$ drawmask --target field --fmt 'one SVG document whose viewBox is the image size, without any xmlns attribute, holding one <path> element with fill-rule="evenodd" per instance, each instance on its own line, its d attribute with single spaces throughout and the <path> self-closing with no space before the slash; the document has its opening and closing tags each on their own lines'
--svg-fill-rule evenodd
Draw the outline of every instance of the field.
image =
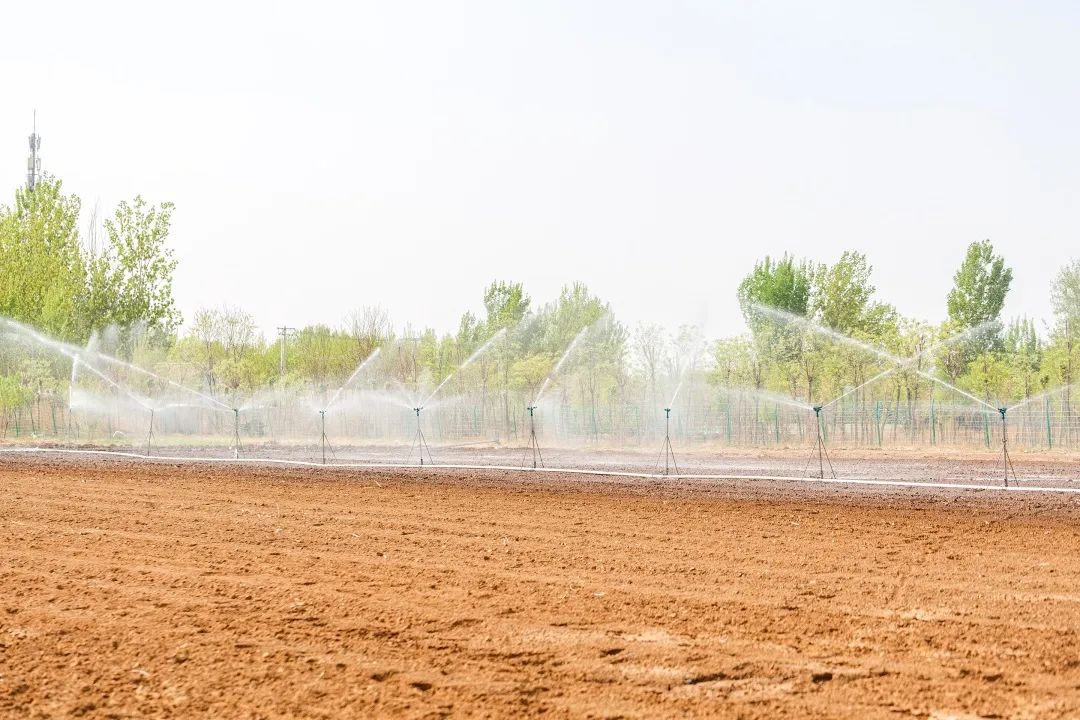
<svg viewBox="0 0 1080 720">
<path fill-rule="evenodd" d="M 764 481 L 666 481 L 461 470 L 341 470 L 0 456 L 0 715 L 7 717 L 441 717 L 1076 717 L 1080 710 L 1080 496 L 923 488 L 826 485 Z M 1061 459 L 1042 460 L 1039 472 L 1065 480 L 1077 465 Z"/>
</svg>

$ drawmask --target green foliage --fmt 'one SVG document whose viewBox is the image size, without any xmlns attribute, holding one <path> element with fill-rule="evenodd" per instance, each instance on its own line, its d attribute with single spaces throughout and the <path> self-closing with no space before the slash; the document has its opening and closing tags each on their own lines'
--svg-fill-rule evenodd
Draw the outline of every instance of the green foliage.
<svg viewBox="0 0 1080 720">
<path fill-rule="evenodd" d="M 814 276 L 814 305 L 815 315 L 827 327 L 842 333 L 852 335 L 863 331 L 880 322 L 880 317 L 884 312 L 883 308 L 876 307 L 871 301 L 876 288 L 869 282 L 872 269 L 864 254 L 854 251 L 845 251 L 837 263 L 831 266 L 823 265 L 819 266 Z"/>
<path fill-rule="evenodd" d="M 754 268 L 741 282 L 737 291 L 737 298 L 748 324 L 755 330 L 768 321 L 767 317 L 753 308 L 755 304 L 771 307 L 799 316 L 807 316 L 810 310 L 811 294 L 815 271 L 813 265 L 805 260 L 797 263 L 793 257 L 785 254 L 781 260 L 775 261 L 769 256 L 755 264 Z"/>
<path fill-rule="evenodd" d="M 998 321 L 1012 280 L 1012 269 L 1005 266 L 1004 257 L 994 255 L 993 247 L 989 240 L 970 244 L 961 265 L 954 276 L 954 286 L 947 296 L 948 315 L 954 326 L 960 329 L 970 328 L 989 321 Z M 1000 350 L 1000 332 L 991 332 L 969 343 L 970 355 L 991 350 Z"/>
<path fill-rule="evenodd" d="M 105 222 L 107 241 L 100 249 L 81 241 L 77 230 L 81 204 L 76 196 L 63 194 L 60 180 L 45 179 L 32 190 L 18 189 L 14 208 L 0 208 L 0 314 L 30 324 L 59 339 L 85 344 L 93 332 L 114 325 L 122 333 L 122 348 L 129 357 L 134 347 L 133 329 L 139 328 L 156 335 L 159 342 L 167 342 L 180 320 L 172 299 L 172 275 L 177 264 L 166 244 L 171 222 L 172 203 L 150 206 L 140 197 L 120 204 L 113 217 Z"/>
<path fill-rule="evenodd" d="M 80 202 L 76 196 L 63 194 L 60 180 L 43 180 L 32 190 L 18 189 L 14 208 L 0 208 L 0 314 L 36 326 L 56 337 L 67 340 L 86 340 L 92 319 L 86 314 L 87 268 L 77 231 Z"/>
</svg>

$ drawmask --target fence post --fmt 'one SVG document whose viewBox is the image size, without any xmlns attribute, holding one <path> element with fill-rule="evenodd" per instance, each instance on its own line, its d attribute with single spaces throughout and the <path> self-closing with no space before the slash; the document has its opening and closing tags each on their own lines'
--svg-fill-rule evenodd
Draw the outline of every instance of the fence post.
<svg viewBox="0 0 1080 720">
<path fill-rule="evenodd" d="M 934 398 L 931 398 L 930 411 L 930 421 L 931 441 L 931 445 L 936 445 L 936 415 L 935 402 Z"/>
<path fill-rule="evenodd" d="M 726 422 L 726 433 L 728 445 L 732 444 L 733 425 L 731 416 L 732 412 L 732 408 L 730 398 L 729 398 L 727 403 Z"/>
<path fill-rule="evenodd" d="M 1051 401 L 1048 396 L 1045 403 L 1045 414 L 1046 434 L 1048 449 L 1053 449 L 1053 442 L 1051 426 Z"/>
</svg>

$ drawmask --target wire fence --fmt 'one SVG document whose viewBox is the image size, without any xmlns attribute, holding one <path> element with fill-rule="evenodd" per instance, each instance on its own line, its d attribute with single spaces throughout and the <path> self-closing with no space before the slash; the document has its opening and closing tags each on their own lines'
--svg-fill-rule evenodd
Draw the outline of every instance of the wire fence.
<svg viewBox="0 0 1080 720">
<path fill-rule="evenodd" d="M 449 395 L 416 412 L 409 400 L 384 390 L 355 390 L 342 394 L 340 402 L 326 409 L 325 432 L 337 444 L 409 444 L 420 428 L 429 442 L 444 445 L 476 443 L 526 444 L 532 425 L 546 445 L 624 447 L 652 446 L 666 434 L 684 445 L 745 447 L 750 448 L 805 445 L 814 442 L 817 424 L 826 442 L 833 447 L 928 447 L 987 448 L 999 445 L 1005 431 L 1011 444 L 1023 449 L 1080 449 L 1080 413 L 1068 396 L 1050 397 L 1010 409 L 1004 418 L 994 409 L 940 397 L 918 400 L 844 399 L 823 409 L 818 419 L 808 405 L 759 397 L 748 391 L 720 388 L 702 382 L 683 390 L 666 424 L 663 405 L 642 393 L 636 401 L 590 392 L 587 387 L 563 387 L 546 394 L 530 419 L 528 394 L 517 392 L 490 392 Z M 3 438 L 42 438 L 84 444 L 129 442 L 134 445 L 151 433 L 193 445 L 226 443 L 238 437 L 246 444 L 318 441 L 324 429 L 322 416 L 310 393 L 282 391 L 255 405 L 232 411 L 224 407 L 170 406 L 153 411 L 122 404 L 94 409 L 68 407 L 62 399 L 45 397 L 5 413 L 0 425 Z"/>
</svg>

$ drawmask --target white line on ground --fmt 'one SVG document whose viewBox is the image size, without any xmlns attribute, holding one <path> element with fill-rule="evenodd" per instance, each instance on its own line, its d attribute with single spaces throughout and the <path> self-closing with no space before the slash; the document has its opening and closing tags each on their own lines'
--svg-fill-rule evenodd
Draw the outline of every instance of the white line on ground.
<svg viewBox="0 0 1080 720">
<path fill-rule="evenodd" d="M 851 485 L 1011 492 L 1077 494 L 1080 488 L 1068 488 L 1012 485 L 1013 486 L 891 480 L 868 478 L 824 478 L 766 475 L 728 474 L 664 474 L 576 468 L 538 468 L 495 465 L 449 464 L 346 463 L 338 462 L 324 464 L 312 461 L 266 458 L 223 458 L 156 456 L 121 451 L 60 448 L 29 447 L 25 448 L 0 448 L 0 453 L 25 454 L 57 454 L 103 456 L 155 462 L 282 465 L 300 467 L 335 469 L 378 469 L 419 471 L 445 469 L 488 470 L 534 473 L 548 473 L 661 480 L 725 480 L 794 482 Z"/>
</svg>

